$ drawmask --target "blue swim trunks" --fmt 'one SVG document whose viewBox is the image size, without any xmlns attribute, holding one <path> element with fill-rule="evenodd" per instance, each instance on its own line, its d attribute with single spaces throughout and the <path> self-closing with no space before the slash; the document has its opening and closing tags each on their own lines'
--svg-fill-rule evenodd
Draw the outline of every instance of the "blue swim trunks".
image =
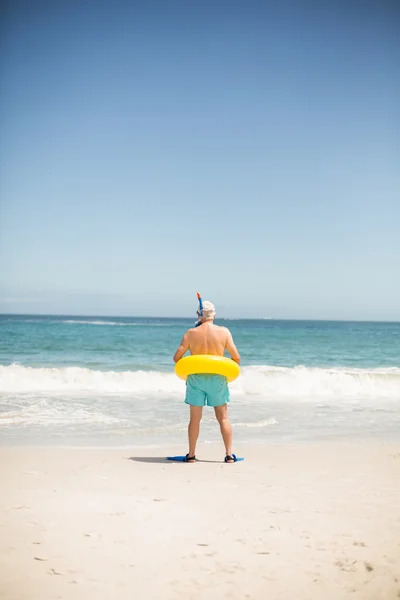
<svg viewBox="0 0 400 600">
<path fill-rule="evenodd" d="M 186 395 L 185 402 L 190 405 L 195 406 L 203 406 L 207 405 L 213 407 L 221 406 L 229 402 L 230 398 L 228 384 L 226 377 L 220 375 L 210 374 L 196 374 L 194 375 L 189 375 L 186 382 Z"/>
</svg>

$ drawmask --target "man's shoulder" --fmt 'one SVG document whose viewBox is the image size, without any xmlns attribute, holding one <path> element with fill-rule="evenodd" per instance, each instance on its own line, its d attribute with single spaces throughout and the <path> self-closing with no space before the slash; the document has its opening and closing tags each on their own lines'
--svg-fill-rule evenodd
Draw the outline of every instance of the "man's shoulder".
<svg viewBox="0 0 400 600">
<path fill-rule="evenodd" d="M 230 334 L 230 330 L 227 327 L 218 325 L 214 325 L 218 330 L 219 331 L 225 334 Z"/>
<path fill-rule="evenodd" d="M 194 327 L 192 328 L 191 328 L 187 330 L 185 335 L 189 335 L 194 333 L 198 330 L 196 329 L 198 328 Z"/>
</svg>

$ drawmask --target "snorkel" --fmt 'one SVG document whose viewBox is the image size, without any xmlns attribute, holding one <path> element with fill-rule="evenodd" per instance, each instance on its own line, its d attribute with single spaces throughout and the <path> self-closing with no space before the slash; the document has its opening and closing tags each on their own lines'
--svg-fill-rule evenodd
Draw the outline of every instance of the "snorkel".
<svg viewBox="0 0 400 600">
<path fill-rule="evenodd" d="M 203 311 L 203 304 L 202 299 L 200 293 L 197 292 L 197 296 L 199 304 L 199 315 L 201 318 Z M 198 319 L 195 324 L 195 327 L 198 327 L 200 324 L 201 326 L 201 321 L 202 320 Z"/>
</svg>

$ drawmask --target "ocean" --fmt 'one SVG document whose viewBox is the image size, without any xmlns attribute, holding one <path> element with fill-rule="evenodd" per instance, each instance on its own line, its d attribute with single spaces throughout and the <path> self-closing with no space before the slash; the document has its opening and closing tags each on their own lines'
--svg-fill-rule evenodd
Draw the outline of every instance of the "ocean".
<svg viewBox="0 0 400 600">
<path fill-rule="evenodd" d="M 55 316 L 22 316 L 0 315 L 0 444 L 15 444 L 94 446 L 157 446 L 181 443 L 185 451 L 188 408 L 184 403 L 185 383 L 174 375 L 172 357 L 186 329 L 194 325 L 189 319 Z M 353 440 L 365 439 L 396 440 L 400 439 L 400 323 L 366 322 L 251 320 L 220 320 L 216 323 L 229 327 L 242 358 L 241 377 L 231 385 L 230 414 L 235 440 L 241 443 L 272 443 L 303 442 L 338 439 Z M 212 409 L 205 408 L 200 441 L 213 443 L 221 437 Z"/>
</svg>

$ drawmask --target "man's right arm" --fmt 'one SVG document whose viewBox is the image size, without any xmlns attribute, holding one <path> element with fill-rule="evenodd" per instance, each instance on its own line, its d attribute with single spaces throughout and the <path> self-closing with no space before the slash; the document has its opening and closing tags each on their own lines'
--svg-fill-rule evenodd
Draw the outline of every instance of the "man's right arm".
<svg viewBox="0 0 400 600">
<path fill-rule="evenodd" d="M 234 343 L 232 335 L 228 329 L 227 330 L 227 338 L 226 342 L 225 347 L 230 354 L 233 361 L 235 361 L 239 366 L 241 360 L 240 355 Z"/>
</svg>

